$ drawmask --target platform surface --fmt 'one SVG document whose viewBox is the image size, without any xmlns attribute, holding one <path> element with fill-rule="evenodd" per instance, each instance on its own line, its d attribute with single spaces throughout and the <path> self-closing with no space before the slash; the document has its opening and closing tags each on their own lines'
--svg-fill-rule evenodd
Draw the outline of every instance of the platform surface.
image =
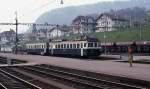
<svg viewBox="0 0 150 89">
<path fill-rule="evenodd" d="M 111 61 L 100 61 L 100 59 L 98 60 L 87 60 L 83 59 L 81 60 L 74 58 L 66 58 L 56 57 L 46 56 L 30 55 L 24 55 L 16 54 L 18 55 L 6 53 L 0 53 L 0 56 L 11 58 L 22 60 L 25 60 L 29 62 L 27 65 L 30 64 L 49 64 L 57 66 L 70 68 L 84 70 L 98 73 L 111 74 L 109 75 L 121 76 L 130 78 L 143 80 L 150 81 L 150 65 L 148 64 L 133 64 L 133 67 L 129 67 L 129 65 L 128 63 L 124 63 Z M 150 57 L 147 56 L 146 58 L 150 58 Z"/>
</svg>

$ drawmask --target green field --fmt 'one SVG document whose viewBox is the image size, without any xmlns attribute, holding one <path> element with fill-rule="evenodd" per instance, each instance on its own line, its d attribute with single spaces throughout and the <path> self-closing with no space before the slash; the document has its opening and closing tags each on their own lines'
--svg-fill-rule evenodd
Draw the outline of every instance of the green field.
<svg viewBox="0 0 150 89">
<path fill-rule="evenodd" d="M 134 41 L 138 41 L 143 40 L 141 41 L 146 41 L 150 40 L 150 26 L 145 26 L 147 27 L 136 28 L 132 28 L 122 29 L 115 31 L 113 31 L 105 32 L 106 38 L 106 42 L 121 42 Z M 104 42 L 104 32 L 94 32 L 92 33 L 86 34 L 92 37 L 96 37 L 97 38 L 103 42 Z M 75 34 L 73 35 L 64 37 L 64 38 L 69 39 L 73 39 L 79 35 Z M 141 37 L 140 35 L 141 32 Z"/>
</svg>

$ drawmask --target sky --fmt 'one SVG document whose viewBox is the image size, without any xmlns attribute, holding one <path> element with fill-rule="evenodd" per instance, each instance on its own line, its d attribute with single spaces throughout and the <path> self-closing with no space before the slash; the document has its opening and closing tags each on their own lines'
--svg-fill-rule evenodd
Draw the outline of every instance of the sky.
<svg viewBox="0 0 150 89">
<path fill-rule="evenodd" d="M 17 10 L 18 20 L 21 23 L 34 23 L 37 18 L 45 12 L 58 8 L 64 8 L 62 7 L 72 6 L 81 5 L 90 4 L 106 1 L 128 1 L 126 0 L 63 0 L 64 4 L 60 4 L 61 0 L 0 0 L 1 4 L 0 2 L 0 13 L 1 11 L 0 18 L 0 23 L 6 23 L 4 22 L 14 23 L 15 21 L 15 13 Z M 0 26 L 0 32 L 12 29 L 15 29 L 15 26 Z M 19 26 L 19 31 L 20 33 L 25 32 L 28 27 L 29 26 L 24 27 L 26 26 Z"/>
</svg>

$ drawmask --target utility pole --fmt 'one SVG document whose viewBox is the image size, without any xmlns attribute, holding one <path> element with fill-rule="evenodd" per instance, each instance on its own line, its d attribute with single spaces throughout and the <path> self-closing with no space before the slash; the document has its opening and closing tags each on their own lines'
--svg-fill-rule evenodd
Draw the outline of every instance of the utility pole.
<svg viewBox="0 0 150 89">
<path fill-rule="evenodd" d="M 16 27 L 16 36 L 15 49 L 15 54 L 19 53 L 18 52 L 18 22 L 17 11 L 15 12 L 16 18 L 15 17 L 16 23 L 15 22 Z"/>
<path fill-rule="evenodd" d="M 142 31 L 141 22 L 139 27 L 140 31 L 140 42 L 142 39 Z"/>
<path fill-rule="evenodd" d="M 57 32 L 57 40 L 58 38 L 58 33 L 59 25 L 56 26 Z"/>
<path fill-rule="evenodd" d="M 105 48 L 104 52 L 105 50 L 105 56 L 107 54 L 107 50 L 106 43 L 106 30 L 108 29 L 108 25 L 106 19 L 105 19 L 104 23 L 105 21 L 104 32 L 104 38 Z"/>
<path fill-rule="evenodd" d="M 107 52 L 106 51 L 107 47 L 106 49 L 106 26 L 104 32 L 104 38 L 105 48 L 104 52 L 105 50 L 105 56 Z"/>
</svg>

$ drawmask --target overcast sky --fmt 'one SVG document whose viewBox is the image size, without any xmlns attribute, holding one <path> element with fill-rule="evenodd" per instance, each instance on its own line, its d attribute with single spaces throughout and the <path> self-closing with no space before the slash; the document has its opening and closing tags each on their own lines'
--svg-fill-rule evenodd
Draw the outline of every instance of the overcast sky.
<svg viewBox="0 0 150 89">
<path fill-rule="evenodd" d="M 18 16 L 19 22 L 35 22 L 36 19 L 43 13 L 47 11 L 49 11 L 53 9 L 69 6 L 76 5 L 80 5 L 89 4 L 105 1 L 128 1 L 126 0 L 63 0 L 64 2 L 63 6 L 60 2 L 62 0 L 0 0 L 1 4 L 0 2 L 0 12 L 1 10 L 0 19 L 0 23 L 5 22 L 15 22 L 15 11 L 19 12 L 18 13 Z M 0 26 L 0 32 L 5 31 L 3 30 L 7 30 L 11 28 L 15 29 L 13 28 L 15 27 L 10 26 L 12 27 L 4 26 Z M 25 30 L 21 27 L 19 28 L 21 28 L 19 32 L 24 32 Z"/>
</svg>

